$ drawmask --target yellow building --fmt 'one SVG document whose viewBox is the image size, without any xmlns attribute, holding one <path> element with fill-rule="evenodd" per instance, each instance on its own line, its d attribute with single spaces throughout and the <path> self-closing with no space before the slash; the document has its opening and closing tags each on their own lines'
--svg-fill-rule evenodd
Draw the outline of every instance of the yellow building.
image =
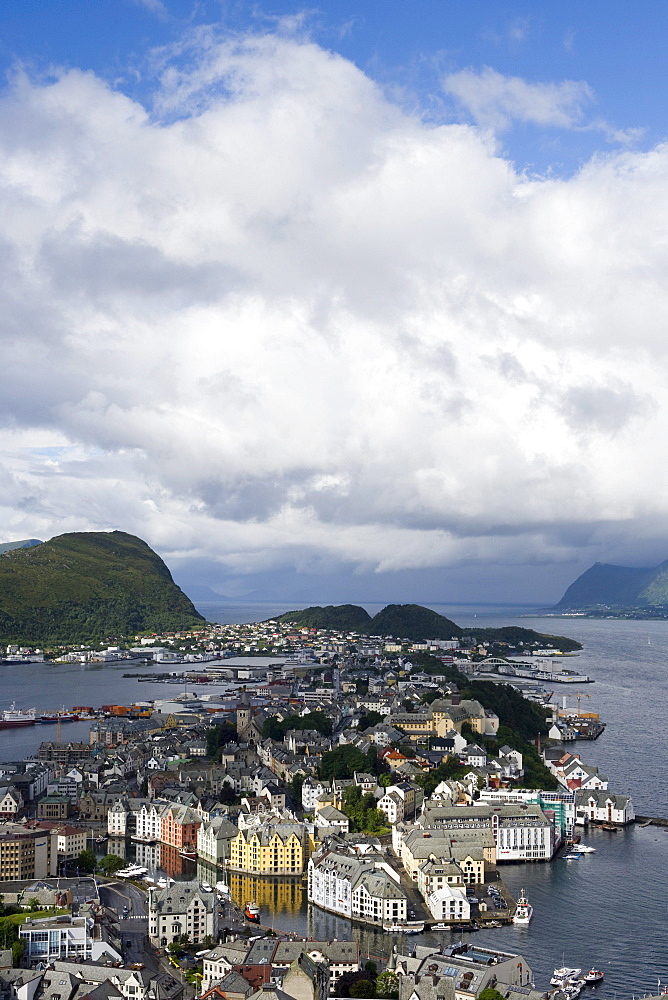
<svg viewBox="0 0 668 1000">
<path fill-rule="evenodd" d="M 304 871 L 307 860 L 307 852 L 305 848 L 305 828 L 297 824 L 277 824 L 242 830 L 230 843 L 230 868 L 236 871 L 266 875 L 298 875 Z"/>
</svg>

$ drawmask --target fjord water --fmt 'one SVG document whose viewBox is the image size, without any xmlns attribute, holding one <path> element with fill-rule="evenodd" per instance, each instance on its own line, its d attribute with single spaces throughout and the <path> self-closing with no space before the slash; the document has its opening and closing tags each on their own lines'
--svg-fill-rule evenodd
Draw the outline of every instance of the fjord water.
<svg viewBox="0 0 668 1000">
<path fill-rule="evenodd" d="M 597 852 L 574 862 L 555 861 L 549 864 L 504 865 L 500 871 L 515 896 L 524 886 L 535 911 L 530 927 L 506 927 L 470 935 L 470 941 L 521 953 L 533 969 L 537 987 L 546 989 L 553 967 L 564 964 L 603 969 L 606 978 L 595 992 L 606 1000 L 657 992 L 657 980 L 668 981 L 668 960 L 665 937 L 665 904 L 668 899 L 668 833 L 659 827 L 634 828 L 616 834 L 594 829 L 583 837 Z M 582 708 L 598 711 L 609 727 L 599 741 L 575 744 L 584 761 L 598 766 L 614 791 L 632 793 L 638 813 L 668 817 L 668 782 L 665 777 L 668 692 L 665 679 L 668 660 L 668 622 L 533 617 L 532 609 L 432 605 L 433 609 L 468 627 L 514 624 L 573 637 L 585 644 L 583 652 L 563 663 L 590 675 L 596 683 L 582 687 Z M 125 678 L 127 664 L 0 666 L 0 709 L 15 700 L 18 707 L 54 710 L 62 705 L 118 703 L 172 697 L 179 687 Z M 302 884 L 274 893 L 275 904 L 260 901 L 263 923 L 316 938 L 359 939 L 365 956 L 387 956 L 394 945 L 408 950 L 416 943 L 449 943 L 460 938 L 452 932 L 430 933 L 404 940 L 356 926 L 308 906 Z M 42 740 L 56 739 L 56 726 L 38 726 L 0 732 L 0 760 L 15 760 L 34 752 Z M 233 606 L 199 605 L 199 610 L 210 620 L 234 622 L 266 619 L 291 608 L 259 603 Z M 88 723 L 72 723 L 62 726 L 62 739 L 88 741 Z M 575 704 L 572 686 L 554 685 L 556 699 L 568 696 L 570 706 Z M 365 605 L 373 615 L 381 606 Z"/>
</svg>

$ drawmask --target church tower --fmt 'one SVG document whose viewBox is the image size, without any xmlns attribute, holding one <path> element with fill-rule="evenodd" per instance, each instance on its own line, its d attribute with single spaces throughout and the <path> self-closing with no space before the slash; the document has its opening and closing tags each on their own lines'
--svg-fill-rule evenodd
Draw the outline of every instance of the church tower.
<svg viewBox="0 0 668 1000">
<path fill-rule="evenodd" d="M 245 739 L 249 732 L 252 721 L 251 708 L 248 693 L 244 687 L 238 702 L 236 714 L 236 728 L 239 739 Z"/>
</svg>

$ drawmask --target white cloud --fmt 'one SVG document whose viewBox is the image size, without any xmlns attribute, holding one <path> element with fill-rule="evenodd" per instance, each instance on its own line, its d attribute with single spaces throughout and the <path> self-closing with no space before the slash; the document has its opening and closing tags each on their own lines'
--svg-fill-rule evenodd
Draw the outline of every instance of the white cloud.
<svg viewBox="0 0 668 1000">
<path fill-rule="evenodd" d="M 569 80 L 558 83 L 530 83 L 519 77 L 506 76 L 486 66 L 480 73 L 470 69 L 449 74 L 444 81 L 444 89 L 446 93 L 456 98 L 478 124 L 498 131 L 506 129 L 516 121 L 551 127 L 570 128 L 584 123 L 585 110 L 593 102 L 593 93 L 586 82 Z"/>
<path fill-rule="evenodd" d="M 162 552 L 218 561 L 223 573 L 242 574 L 279 568 L 348 565 L 376 571 L 495 561 L 516 564 L 596 557 L 633 523 L 644 536 L 665 522 L 668 473 L 657 459 L 656 445 L 668 432 L 665 386 L 668 148 L 596 158 L 570 180 L 528 180 L 497 154 L 484 132 L 460 125 L 433 127 L 398 110 L 354 65 L 308 42 L 273 36 L 222 41 L 200 32 L 164 65 L 152 115 L 90 74 L 67 72 L 48 85 L 20 76 L 0 100 L 0 362 L 0 505 L 4 538 L 48 536 L 63 530 L 118 527 L 140 534 Z M 572 91 L 502 90 L 498 115 L 573 122 L 589 95 L 575 83 Z"/>
</svg>

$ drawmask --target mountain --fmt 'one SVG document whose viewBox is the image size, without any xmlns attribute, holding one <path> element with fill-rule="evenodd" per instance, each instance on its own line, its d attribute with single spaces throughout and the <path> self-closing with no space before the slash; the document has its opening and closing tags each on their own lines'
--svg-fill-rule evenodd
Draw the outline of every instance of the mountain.
<svg viewBox="0 0 668 1000">
<path fill-rule="evenodd" d="M 361 607 L 354 605 L 347 604 L 338 606 L 312 607 L 297 611 L 288 612 L 273 620 L 291 622 L 300 627 L 358 631 L 366 633 L 372 620 L 370 615 Z"/>
<path fill-rule="evenodd" d="M 372 634 L 385 635 L 408 639 L 412 641 L 435 639 L 459 639 L 463 634 L 463 630 L 448 618 L 420 605 L 407 604 L 405 605 L 388 605 L 372 619 Z"/>
<path fill-rule="evenodd" d="M 177 630 L 197 625 L 205 621 L 182 591 L 175 584 L 164 561 L 141 539 L 121 531 L 66 533 L 34 547 L 13 549 L 0 556 L 0 640 L 28 643 L 69 642 L 145 632 Z"/>
<path fill-rule="evenodd" d="M 564 610 L 568 609 L 583 610 L 604 607 L 612 609 L 651 607 L 668 607 L 668 560 L 653 569 L 627 567 L 608 564 L 596 563 L 582 574 L 570 585 L 557 605 L 555 609 Z"/>
<path fill-rule="evenodd" d="M 41 540 L 35 539 L 27 539 L 18 541 L 3 543 L 0 544 L 0 554 L 16 549 L 23 548 L 27 548 L 42 544 Z"/>
<path fill-rule="evenodd" d="M 462 628 L 449 619 L 428 608 L 414 604 L 401 605 L 388 605 L 372 619 L 362 607 L 354 605 L 315 607 L 283 614 L 276 620 L 290 622 L 301 627 L 356 631 L 364 635 L 375 636 L 386 636 L 413 641 L 436 639 L 460 639 L 464 635 L 473 637 L 476 641 L 494 643 L 509 646 L 551 645 L 566 652 L 582 648 L 579 642 L 563 637 L 539 633 L 533 630 L 515 626 L 491 628 Z"/>
</svg>

